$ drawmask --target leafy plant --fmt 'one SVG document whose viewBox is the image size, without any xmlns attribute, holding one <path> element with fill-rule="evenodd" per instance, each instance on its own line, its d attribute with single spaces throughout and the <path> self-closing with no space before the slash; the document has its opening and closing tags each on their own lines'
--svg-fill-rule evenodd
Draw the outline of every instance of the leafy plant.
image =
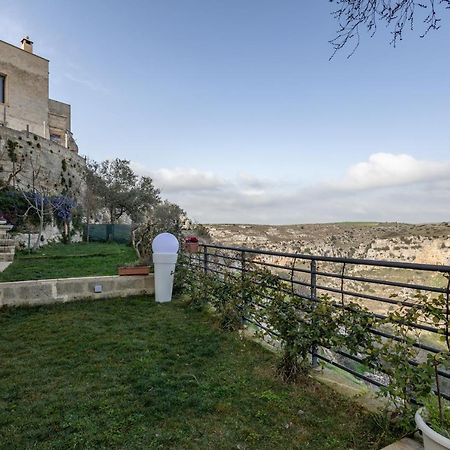
<svg viewBox="0 0 450 450">
<path fill-rule="evenodd" d="M 299 374 L 308 372 L 311 368 L 310 355 L 313 350 L 322 347 L 330 349 L 346 347 L 353 354 L 358 353 L 363 347 L 366 351 L 372 348 L 374 338 L 369 331 L 373 321 L 368 314 L 363 314 L 363 308 L 355 304 L 351 304 L 345 308 L 339 308 L 331 296 L 324 294 L 317 301 L 293 296 L 278 297 L 269 305 L 269 320 L 279 334 L 282 342 L 283 353 L 278 370 L 281 376 L 287 381 L 294 381 Z"/>
<path fill-rule="evenodd" d="M 87 185 L 90 208 L 94 211 L 100 207 L 106 207 L 109 213 L 111 223 L 116 223 L 124 214 L 128 214 L 133 221 L 142 222 L 142 217 L 160 202 L 159 190 L 154 187 L 152 179 L 144 176 L 140 177 L 134 172 L 130 165 L 130 161 L 119 159 L 106 160 L 101 163 L 97 163 L 92 161 L 87 164 L 85 176 L 85 181 Z"/>
<path fill-rule="evenodd" d="M 7 221 L 9 223 L 13 225 L 15 231 L 20 231 L 25 229 L 28 227 L 35 228 L 39 223 L 39 219 L 31 210 L 27 216 L 24 216 L 28 208 L 28 205 L 21 192 L 12 188 L 8 188 L 0 191 L 0 213 Z"/>
<path fill-rule="evenodd" d="M 194 269 L 187 270 L 186 279 L 192 304 L 196 306 L 212 305 L 219 319 L 221 327 L 228 330 L 237 330 L 247 320 L 259 327 L 259 336 L 274 335 L 282 351 L 277 371 L 284 381 L 293 381 L 311 369 L 311 352 L 323 349 L 334 351 L 344 350 L 351 355 L 357 356 L 362 366 L 386 376 L 388 383 L 379 389 L 379 394 L 389 399 L 394 409 L 392 416 L 401 428 L 409 431 L 418 404 L 425 401 L 430 424 L 437 430 L 449 431 L 448 403 L 442 400 L 439 372 L 444 367 L 450 368 L 449 317 L 449 295 L 429 296 L 419 292 L 406 302 L 401 302 L 390 310 L 384 319 L 375 316 L 366 308 L 355 302 L 339 302 L 329 295 L 322 295 L 317 298 L 310 298 L 305 293 L 301 296 L 288 289 L 287 283 L 269 270 L 260 270 L 255 264 L 247 263 L 241 273 L 240 268 L 226 263 L 227 259 L 216 254 L 209 263 L 210 267 L 217 263 L 219 268 L 226 267 L 218 273 L 213 270 L 205 275 L 200 258 L 195 260 Z M 433 325 L 444 343 L 444 349 L 439 353 L 424 352 L 418 344 L 417 324 L 422 322 Z M 387 331 L 394 337 L 384 337 Z M 382 332 L 374 334 L 374 329 Z M 431 393 L 435 389 L 437 396 Z"/>
<path fill-rule="evenodd" d="M 247 298 L 244 293 L 242 281 L 237 274 L 227 272 L 222 278 L 214 275 L 209 275 L 206 279 L 206 299 L 214 308 L 219 318 L 219 323 L 222 329 L 229 331 L 239 330 L 242 326 L 245 315 L 246 303 Z"/>
<path fill-rule="evenodd" d="M 9 158 L 11 162 L 16 163 L 17 163 L 18 159 L 17 157 L 16 150 L 18 146 L 18 143 L 10 140 L 8 140 L 7 143 L 7 153 Z"/>
<path fill-rule="evenodd" d="M 58 222 L 58 223 L 62 225 L 63 231 L 62 237 L 63 243 L 69 243 L 71 234 L 70 233 L 70 224 L 72 220 L 73 213 L 77 205 L 76 201 L 72 198 L 64 195 L 55 196 L 50 199 L 50 203 Z"/>
<path fill-rule="evenodd" d="M 424 404 L 425 409 L 424 418 L 425 420 L 432 429 L 446 438 L 450 439 L 450 402 L 445 400 L 441 399 L 441 405 L 440 407 L 434 395 L 430 395 L 425 399 Z"/>
<path fill-rule="evenodd" d="M 376 356 L 374 360 L 377 368 L 388 376 L 389 380 L 388 384 L 379 391 L 380 395 L 386 396 L 394 407 L 398 422 L 405 429 L 409 429 L 418 404 L 423 403 L 434 405 L 428 412 L 431 422 L 440 424 L 439 428 L 446 429 L 445 418 L 443 403 L 440 390 L 439 367 L 449 364 L 450 349 L 448 345 L 448 297 L 441 294 L 437 297 L 432 298 L 418 291 L 413 298 L 413 302 L 404 303 L 395 309 L 390 311 L 383 323 L 395 336 L 395 339 L 386 339 L 373 351 Z M 429 352 L 424 358 L 415 344 L 418 337 L 414 325 L 421 321 L 432 324 L 437 327 L 442 339 L 446 344 L 446 349 L 434 354 Z M 436 389 L 437 397 L 431 390 Z"/>
<path fill-rule="evenodd" d="M 175 295 L 184 295 L 186 298 L 186 303 L 194 309 L 201 309 L 206 303 L 204 296 L 204 291 L 203 287 L 204 283 L 203 278 L 203 273 L 200 268 L 193 264 L 192 257 L 181 253 L 178 258 L 176 271 L 175 271 L 173 291 Z"/>
<path fill-rule="evenodd" d="M 429 355 L 428 359 L 428 363 L 432 366 L 435 380 L 436 396 L 432 395 L 425 398 L 426 418 L 433 429 L 445 436 L 450 438 L 450 416 L 449 403 L 444 400 L 441 391 L 439 372 L 439 367 L 443 367 L 448 371 L 450 368 L 450 296 L 449 292 L 450 286 L 450 276 L 448 273 L 446 277 L 448 281 L 446 294 L 442 294 L 431 301 L 427 301 L 426 296 L 421 295 L 424 305 L 422 309 L 423 316 L 437 327 L 440 335 L 441 340 L 444 344 L 444 350 L 434 355 Z"/>
</svg>

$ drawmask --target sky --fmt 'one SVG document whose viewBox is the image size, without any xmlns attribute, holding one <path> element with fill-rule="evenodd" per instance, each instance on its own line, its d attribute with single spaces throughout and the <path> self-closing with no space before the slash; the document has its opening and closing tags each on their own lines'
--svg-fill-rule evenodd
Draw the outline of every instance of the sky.
<svg viewBox="0 0 450 450">
<path fill-rule="evenodd" d="M 34 41 L 34 52 L 50 60 L 50 97 L 72 104 L 72 126 L 81 154 L 98 161 L 115 158 L 128 159 L 138 174 L 151 176 L 164 197 L 181 205 L 193 219 L 203 223 L 262 223 L 281 224 L 350 221 L 449 222 L 450 216 L 450 60 L 447 55 L 450 42 L 450 11 L 442 11 L 442 28 L 420 39 L 423 27 L 419 17 L 414 32 L 408 32 L 396 47 L 391 46 L 389 33 L 381 27 L 372 39 L 363 32 L 360 46 L 350 59 L 351 46 L 341 51 L 330 61 L 332 49 L 328 41 L 335 36 L 337 25 L 331 14 L 334 6 L 325 0 L 93 0 L 1 0 L 0 39 L 17 45 L 25 34 Z"/>
</svg>

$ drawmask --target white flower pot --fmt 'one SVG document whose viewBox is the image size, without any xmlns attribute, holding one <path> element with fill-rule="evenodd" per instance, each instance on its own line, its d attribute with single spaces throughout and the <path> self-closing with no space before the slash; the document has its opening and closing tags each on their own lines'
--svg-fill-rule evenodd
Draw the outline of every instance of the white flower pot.
<svg viewBox="0 0 450 450">
<path fill-rule="evenodd" d="M 423 408 L 420 408 L 415 415 L 415 420 L 417 428 L 421 431 L 424 443 L 425 450 L 441 450 L 450 449 L 450 439 L 447 438 L 438 433 L 428 426 L 421 415 Z"/>
<path fill-rule="evenodd" d="M 153 253 L 154 272 L 155 288 L 155 300 L 159 303 L 170 302 L 172 299 L 172 294 L 174 278 L 175 266 L 178 257 L 177 253 Z"/>
</svg>

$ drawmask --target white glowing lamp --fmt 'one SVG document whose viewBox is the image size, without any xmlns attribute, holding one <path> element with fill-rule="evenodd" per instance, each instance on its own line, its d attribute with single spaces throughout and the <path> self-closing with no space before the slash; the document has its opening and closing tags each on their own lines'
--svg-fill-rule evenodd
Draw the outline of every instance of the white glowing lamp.
<svg viewBox="0 0 450 450">
<path fill-rule="evenodd" d="M 169 233 L 165 232 L 160 234 L 155 237 L 152 243 L 154 269 L 155 291 L 155 300 L 159 303 L 170 302 L 172 298 L 173 283 L 174 279 L 175 267 L 178 255 L 179 243 L 176 237 Z"/>
<path fill-rule="evenodd" d="M 166 232 L 160 234 L 155 237 L 152 243 L 152 247 L 153 253 L 171 253 L 173 254 L 178 252 L 179 247 L 179 243 L 177 239 L 173 234 Z"/>
</svg>

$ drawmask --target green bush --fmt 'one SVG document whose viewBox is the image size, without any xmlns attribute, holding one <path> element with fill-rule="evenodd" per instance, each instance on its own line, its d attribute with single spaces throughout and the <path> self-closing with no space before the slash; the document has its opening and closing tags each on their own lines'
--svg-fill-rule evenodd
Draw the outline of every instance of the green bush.
<svg viewBox="0 0 450 450">
<path fill-rule="evenodd" d="M 0 213 L 7 221 L 9 223 L 13 225 L 15 230 L 18 231 L 25 229 L 30 226 L 33 227 L 39 225 L 39 219 L 34 211 L 30 211 L 25 218 L 29 206 L 23 195 L 23 193 L 12 188 L 6 189 L 0 190 Z"/>
<path fill-rule="evenodd" d="M 386 375 L 389 381 L 387 385 L 378 389 L 378 394 L 386 397 L 394 408 L 398 424 L 405 430 L 411 430 L 413 416 L 420 402 L 434 405 L 427 408 L 431 423 L 436 424 L 437 429 L 449 431 L 448 410 L 444 408 L 442 398 L 430 395 L 435 387 L 440 394 L 438 371 L 440 367 L 450 367 L 449 318 L 449 296 L 431 297 L 418 292 L 412 301 L 398 306 L 389 311 L 385 319 L 377 318 L 365 308 L 354 302 L 340 302 L 328 295 L 323 295 L 316 299 L 294 295 L 288 284 L 269 271 L 247 264 L 244 273 L 235 268 L 227 267 L 220 275 L 212 271 L 205 275 L 199 259 L 193 269 L 187 259 L 184 275 L 184 287 L 192 306 L 201 307 L 207 304 L 211 305 L 223 329 L 232 331 L 241 328 L 246 319 L 259 327 L 258 334 L 263 337 L 274 336 L 282 350 L 278 365 L 278 373 L 284 381 L 294 381 L 302 374 L 306 374 L 311 368 L 311 351 L 321 349 L 342 350 L 363 360 L 361 366 Z M 438 354 L 429 353 L 425 359 L 414 345 L 418 338 L 414 325 L 424 321 L 437 327 L 446 347 Z M 371 331 L 375 328 L 388 331 L 396 337 L 385 339 Z"/>
</svg>

